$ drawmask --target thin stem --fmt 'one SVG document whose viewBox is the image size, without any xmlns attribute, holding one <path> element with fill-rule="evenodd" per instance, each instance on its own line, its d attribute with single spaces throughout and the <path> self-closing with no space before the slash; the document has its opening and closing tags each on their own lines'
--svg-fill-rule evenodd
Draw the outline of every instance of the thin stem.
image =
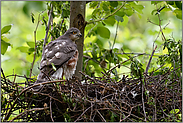
<svg viewBox="0 0 183 123">
<path fill-rule="evenodd" d="M 114 46 L 117 36 L 117 32 L 119 24 L 119 20 L 117 23 L 116 32 L 114 39 L 114 40 L 112 47 L 112 51 L 114 47 Z"/>
<path fill-rule="evenodd" d="M 42 53 L 42 57 L 43 57 L 46 44 L 49 30 L 51 21 L 52 20 L 52 16 L 51 15 L 53 11 L 53 7 L 51 3 L 51 11 L 49 11 L 49 16 L 48 25 L 46 30 L 46 34 L 44 40 Z"/>
<path fill-rule="evenodd" d="M 34 36 L 35 48 L 33 61 L 31 65 L 30 73 L 29 77 L 30 76 L 29 78 L 31 78 L 32 71 L 34 64 L 36 56 L 36 46 L 37 48 L 36 41 L 36 33 L 40 20 L 40 15 L 45 11 L 43 11 L 39 14 L 38 19 L 38 20 L 35 31 L 34 32 Z"/>
<path fill-rule="evenodd" d="M 120 6 L 117 10 L 105 17 L 101 19 L 96 20 L 96 21 L 87 22 L 87 24 L 89 24 L 101 21 L 106 19 L 113 15 L 120 10 L 120 9 L 124 7 L 127 1 L 125 1 L 123 5 Z"/>
</svg>

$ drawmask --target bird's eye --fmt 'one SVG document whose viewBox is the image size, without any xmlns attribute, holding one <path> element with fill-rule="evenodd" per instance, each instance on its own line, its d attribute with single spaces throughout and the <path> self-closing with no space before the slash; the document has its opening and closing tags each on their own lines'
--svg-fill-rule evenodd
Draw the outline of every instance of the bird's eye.
<svg viewBox="0 0 183 123">
<path fill-rule="evenodd" d="M 77 32 L 72 31 L 74 32 L 71 33 L 76 34 Z"/>
</svg>

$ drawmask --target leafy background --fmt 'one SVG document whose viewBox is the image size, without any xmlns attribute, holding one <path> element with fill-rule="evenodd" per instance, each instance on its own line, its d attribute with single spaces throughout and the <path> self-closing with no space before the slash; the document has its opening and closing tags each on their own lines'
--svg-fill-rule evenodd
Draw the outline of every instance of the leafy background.
<svg viewBox="0 0 183 123">
<path fill-rule="evenodd" d="M 105 72 L 115 66 L 119 66 L 112 70 L 112 74 L 108 75 L 113 77 L 117 80 L 121 80 L 123 74 L 138 78 L 145 70 L 154 47 L 157 45 L 157 48 L 152 59 L 149 69 L 149 73 L 158 68 L 159 70 L 152 74 L 155 76 L 158 75 L 163 75 L 173 68 L 174 72 L 170 73 L 166 79 L 166 84 L 170 81 L 177 86 L 181 79 L 174 80 L 175 75 L 180 79 L 182 75 L 181 71 L 182 67 L 182 1 L 128 1 L 123 7 L 124 1 L 93 1 L 86 4 L 86 18 L 87 24 L 85 30 L 83 69 L 84 73 L 90 76 L 101 76 L 101 72 Z M 2 1 L 1 7 L 1 66 L 6 76 L 14 74 L 29 76 L 30 72 L 31 64 L 33 61 L 35 44 L 34 43 L 34 33 L 38 21 L 40 21 L 36 34 L 36 42 L 37 47 L 35 63 L 33 69 L 33 76 L 35 79 L 39 72 L 38 68 L 40 63 L 43 41 L 44 39 L 48 21 L 48 10 L 50 10 L 50 3 L 52 3 L 54 9 L 53 16 L 53 29 L 49 31 L 48 41 L 51 41 L 51 36 L 54 39 L 61 35 L 69 28 L 70 4 L 68 1 L 55 1 L 49 2 L 41 1 L 37 2 L 31 1 Z M 172 110 L 168 112 L 177 116 L 175 121 L 180 122 L 182 117 L 177 108 L 175 111 Z M 163 33 L 167 40 L 164 40 L 159 28 L 159 16 L 161 20 L 161 25 L 163 29 Z M 25 82 L 25 76 L 16 78 L 16 83 L 21 82 Z M 3 104 L 7 103 L 6 97 L 3 100 L 2 95 Z M 172 121 L 166 118 L 160 121 Z M 114 117 L 112 113 L 111 121 L 114 121 Z M 119 64 L 126 60 L 130 60 L 120 65 Z M 157 9 L 163 9 L 157 14 Z M 175 85 L 170 85 L 171 90 Z M 15 79 L 15 77 L 12 77 L 13 83 Z M 148 103 L 152 103 L 151 99 Z M 18 114 L 18 110 L 14 111 Z M 164 64 L 166 64 L 162 67 L 159 67 Z M 5 94 L 5 97 L 10 95 Z"/>
<path fill-rule="evenodd" d="M 151 54 L 153 47 L 153 41 L 158 47 L 154 55 L 160 55 L 168 53 L 168 51 L 165 47 L 164 51 L 162 45 L 164 43 L 161 36 L 155 40 L 158 34 L 159 30 L 158 26 L 148 22 L 148 19 L 155 23 L 158 23 L 158 16 L 155 15 L 157 8 L 161 8 L 165 5 L 167 6 L 159 13 L 162 20 L 162 27 L 166 26 L 165 30 L 163 30 L 165 37 L 170 38 L 172 37 L 177 41 L 182 39 L 182 13 L 181 2 L 174 2 L 170 1 L 166 2 L 157 1 L 157 5 L 152 1 L 127 2 L 126 6 L 112 16 L 106 19 L 104 18 L 118 9 L 122 5 L 122 1 L 91 1 L 86 6 L 86 21 L 90 23 L 85 27 L 84 55 L 93 58 L 94 60 L 87 61 L 84 57 L 84 63 L 88 62 L 88 66 L 84 69 L 87 74 L 99 76 L 104 69 L 97 63 L 108 62 L 106 69 L 128 58 L 129 56 L 117 54 L 122 48 L 125 53 L 142 53 Z M 11 29 L 1 36 L 1 47 L 4 51 L 1 50 L 1 65 L 6 75 L 14 74 L 23 75 L 29 75 L 31 64 L 33 60 L 34 44 L 34 35 L 33 35 L 38 19 L 38 15 L 42 12 L 40 25 L 38 27 L 36 36 L 38 44 L 39 50 L 36 56 L 36 63 L 34 64 L 33 73 L 35 76 L 39 73 L 38 69 L 41 56 L 41 47 L 39 47 L 45 36 L 45 24 L 48 19 L 47 12 L 49 8 L 49 2 L 39 1 L 40 2 L 28 1 L 1 1 L 1 30 L 4 26 L 11 25 Z M 58 34 L 59 28 L 54 28 L 51 34 L 53 35 L 57 33 L 57 37 L 63 33 L 69 26 L 69 2 L 65 2 L 53 2 L 57 14 L 54 15 L 54 26 L 57 27 L 64 17 L 65 18 L 61 33 Z M 119 74 L 129 74 L 130 70 L 130 62 L 116 70 Z M 150 55 L 144 55 L 137 58 L 142 64 L 143 69 L 147 64 Z M 153 58 L 150 68 L 151 70 L 158 66 L 156 63 L 157 59 Z M 110 54 L 110 49 L 114 49 L 112 56 Z M 94 22 L 98 19 L 102 21 Z M 105 61 L 101 60 L 105 59 Z"/>
</svg>

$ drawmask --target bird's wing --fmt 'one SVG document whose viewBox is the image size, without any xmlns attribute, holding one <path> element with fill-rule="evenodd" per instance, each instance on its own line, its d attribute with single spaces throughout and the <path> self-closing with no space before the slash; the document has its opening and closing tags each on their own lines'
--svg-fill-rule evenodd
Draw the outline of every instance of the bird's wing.
<svg viewBox="0 0 183 123">
<path fill-rule="evenodd" d="M 74 45 L 74 43 L 67 40 L 55 40 L 57 41 L 53 41 L 48 44 L 45 48 L 44 56 L 43 57 L 41 61 L 40 67 L 42 71 L 46 73 L 47 75 L 51 75 L 56 71 L 53 69 L 52 62 L 54 65 L 57 69 L 57 70 L 65 63 L 74 55 L 76 50 L 77 50 L 77 47 L 75 43 Z"/>
</svg>

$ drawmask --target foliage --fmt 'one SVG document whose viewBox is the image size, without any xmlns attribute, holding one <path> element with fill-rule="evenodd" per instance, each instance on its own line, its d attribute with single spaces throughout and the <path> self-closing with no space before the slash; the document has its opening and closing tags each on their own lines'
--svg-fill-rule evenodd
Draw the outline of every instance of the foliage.
<svg viewBox="0 0 183 123">
<path fill-rule="evenodd" d="M 163 8 L 164 10 L 162 11 L 173 11 L 173 14 L 174 12 L 177 18 L 182 20 L 182 1 L 165 1 L 163 4 L 165 4 L 164 7 L 163 7 L 159 9 L 158 10 L 159 13 Z M 151 1 L 151 4 L 162 4 L 162 2 L 163 1 Z M 157 11 L 155 10 L 153 11 L 151 12 L 153 13 L 155 11 Z"/>
<path fill-rule="evenodd" d="M 163 112 L 160 105 L 156 105 L 158 99 L 153 95 L 157 93 L 150 89 L 153 93 L 149 93 L 148 87 L 156 86 L 156 77 L 161 75 L 164 79 L 158 78 L 159 86 L 157 87 L 163 96 L 167 94 L 165 89 L 169 90 L 168 92 L 172 94 L 173 88 L 180 84 L 182 73 L 182 48 L 181 35 L 182 5 L 182 1 L 130 1 L 91 1 L 87 3 L 85 35 L 83 66 L 83 72 L 93 78 L 92 79 L 91 83 L 95 83 L 95 79 L 99 82 L 100 80 L 95 78 L 106 77 L 108 78 L 103 79 L 109 83 L 115 82 L 119 84 L 123 80 L 125 80 L 125 75 L 131 77 L 129 80 L 133 79 L 136 83 L 130 84 L 127 86 L 134 85 L 135 86 L 141 82 L 150 84 L 145 87 L 145 97 L 147 105 L 158 109 L 156 115 L 161 116 L 167 114 L 175 119 L 165 118 L 157 121 L 181 121 L 180 115 L 181 115 L 180 111 L 177 107 L 173 110 L 168 109 L 164 106 Z M 13 69 L 15 69 L 15 74 L 12 78 L 5 76 L 3 81 L 13 82 L 18 83 L 22 82 L 16 79 L 16 74 L 29 75 L 30 64 L 35 53 L 36 61 L 40 60 L 41 56 L 45 33 L 48 28 L 49 12 L 53 6 L 53 10 L 51 24 L 49 30 L 47 43 L 57 38 L 65 32 L 69 27 L 70 6 L 70 2 L 66 1 L 62 1 L 36 2 L 31 1 L 19 4 L 22 12 L 26 17 L 22 16 L 17 18 L 11 19 L 18 22 L 13 27 L 9 24 L 11 23 L 10 18 L 6 24 L 1 30 L 1 53 L 3 57 L 2 67 L 7 75 L 11 75 Z M 11 94 L 9 95 L 1 96 L 2 104 L 2 108 L 10 108 L 11 104 L 7 106 L 7 97 L 13 97 L 18 95 L 17 84 L 8 90 L 4 90 Z M 112 112 L 109 112 L 108 121 L 119 121 L 119 116 Z M 71 117 L 70 112 L 67 110 L 63 113 L 64 121 L 74 121 Z M 34 30 L 38 22 L 40 22 L 37 34 L 37 37 L 28 38 L 29 36 Z M 71 98 L 68 99 L 62 95 L 65 103 L 71 104 Z M 33 72 L 36 76 L 38 72 L 38 65 L 35 65 Z M 151 54 L 154 45 L 157 45 L 158 49 L 154 54 Z M 151 112 L 147 112 L 148 120 L 153 119 Z M 144 119 L 134 118 L 133 121 L 144 121 Z M 142 110 L 139 105 L 136 113 L 140 113 Z M 148 74 L 144 74 L 144 70 L 149 69 Z M 174 91 L 177 93 L 181 92 L 180 88 Z M 16 61 L 14 63 L 8 64 L 10 60 Z M 172 101 L 165 97 L 167 102 L 174 102 Z M 20 22 L 25 23 L 24 27 L 20 25 Z M 8 10 L 4 5 L 3 11 Z M 159 100 L 159 104 L 162 104 L 163 100 Z M 23 100 L 25 96 L 21 96 L 20 99 Z M 33 7 L 37 12 L 31 10 Z M 172 35 L 171 39 L 166 37 Z M 86 80 L 86 75 L 82 78 Z M 18 40 L 15 38 L 18 34 Z M 2 19 L 7 16 L 3 15 Z M 10 45 L 11 49 L 7 50 Z M 149 60 L 150 66 L 147 65 Z M 163 36 L 168 39 L 161 38 Z M 146 79 L 151 76 L 153 78 Z M 24 77 L 23 83 L 26 81 Z M 16 59 L 21 59 L 20 62 Z M 37 17 L 39 13 L 40 18 Z M 5 35 L 8 33 L 12 35 Z M 177 97 L 175 101 L 179 100 Z M 11 28 L 11 34 L 9 32 Z M 141 79 L 141 81 L 135 81 Z M 95 91 L 97 93 L 101 91 Z"/>
<path fill-rule="evenodd" d="M 168 54 L 163 55 L 159 56 L 159 60 L 156 62 L 159 63 L 161 65 L 166 64 L 164 63 L 170 64 L 175 68 L 179 67 L 182 63 L 182 43 L 179 39 L 179 41 L 175 41 L 174 39 L 168 39 L 164 42 L 163 47 L 164 45 L 163 50 L 167 49 L 168 50 Z"/>
<path fill-rule="evenodd" d="M 1 30 L 1 54 L 4 55 L 7 50 L 8 46 L 13 46 L 9 43 L 7 42 L 10 40 L 3 35 L 11 32 L 8 31 L 11 29 L 12 25 L 6 25 L 8 26 L 4 26 Z"/>
</svg>

